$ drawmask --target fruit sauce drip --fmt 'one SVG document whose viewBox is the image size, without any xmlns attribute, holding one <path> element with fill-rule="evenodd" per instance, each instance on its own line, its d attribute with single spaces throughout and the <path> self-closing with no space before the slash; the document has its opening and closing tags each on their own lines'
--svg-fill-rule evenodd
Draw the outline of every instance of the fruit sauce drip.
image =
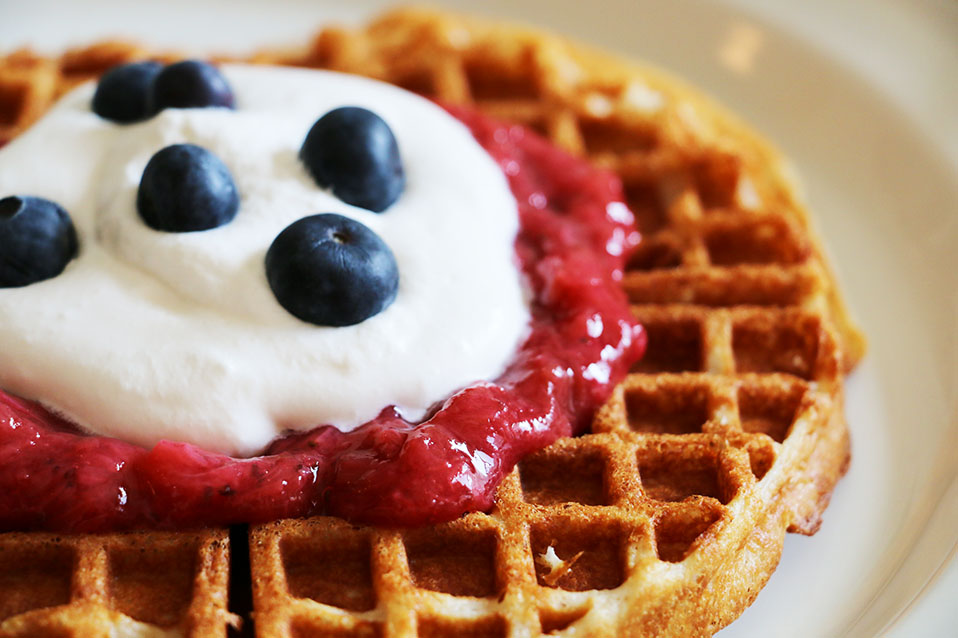
<svg viewBox="0 0 958 638">
<path fill-rule="evenodd" d="M 111 438 L 85 435 L 38 405 L 0 392 L 0 530 L 38 530 L 92 532 L 137 528 L 174 528 L 262 521 L 319 514 L 337 515 L 358 523 L 407 526 L 439 523 L 473 510 L 489 510 L 501 479 L 524 455 L 586 429 L 594 412 L 644 351 L 647 336 L 632 316 L 619 282 L 626 256 L 639 240 L 631 213 L 624 207 L 618 179 L 562 152 L 523 128 L 500 124 L 465 109 L 449 107 L 502 167 L 518 203 L 521 227 L 514 247 L 532 293 L 532 330 L 501 377 L 463 389 L 436 406 L 422 423 L 409 423 L 387 406 L 378 417 L 347 434 L 328 426 L 276 440 L 257 458 L 239 459 L 208 452 L 188 443 L 163 441 L 150 450 Z"/>
</svg>

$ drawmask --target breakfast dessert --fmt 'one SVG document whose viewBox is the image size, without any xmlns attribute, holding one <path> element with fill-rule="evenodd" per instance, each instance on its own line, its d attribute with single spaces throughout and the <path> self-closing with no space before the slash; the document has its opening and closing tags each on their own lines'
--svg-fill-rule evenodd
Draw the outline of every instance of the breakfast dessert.
<svg viewBox="0 0 958 638">
<path fill-rule="evenodd" d="M 431 12 L 403 11 L 389 14 L 362 30 L 326 29 L 306 52 L 260 54 L 253 61 L 324 68 L 374 77 L 426 95 L 466 122 L 504 169 L 524 217 L 556 209 L 577 217 L 574 194 L 591 189 L 607 214 L 586 222 L 607 245 L 594 253 L 593 266 L 619 282 L 631 304 L 631 317 L 617 317 L 614 292 L 602 292 L 617 329 L 587 321 L 583 340 L 607 338 L 593 364 L 581 364 L 592 381 L 616 386 L 583 433 L 526 456 L 506 475 L 491 501 L 497 473 L 477 470 L 453 475 L 463 482 L 492 477 L 463 502 L 463 490 L 441 492 L 435 511 L 419 502 L 377 514 L 359 490 L 343 490 L 331 509 L 288 509 L 277 515 L 343 514 L 256 524 L 249 531 L 250 567 L 232 572 L 233 585 L 250 579 L 255 630 L 260 636 L 349 636 L 710 635 L 732 620 L 752 601 L 777 563 L 785 530 L 812 534 L 848 459 L 848 439 L 842 413 L 842 381 L 864 351 L 861 337 L 850 323 L 814 236 L 775 153 L 719 108 L 669 77 L 583 50 L 548 35 Z M 0 592 L 19 592 L 34 578 L 48 594 L 2 598 L 0 634 L 83 633 L 98 614 L 102 636 L 135 620 L 175 635 L 223 635 L 234 618 L 223 609 L 223 531 L 68 535 L 13 533 L 1 535 Z M 20 52 L 0 62 L 0 103 L 11 140 L 68 88 L 115 65 L 145 57 L 137 48 L 108 43 L 49 61 Z M 95 504 L 83 511 L 116 516 L 84 520 L 85 529 L 190 525 L 209 515 L 208 523 L 275 518 L 276 492 L 265 492 L 266 508 L 236 512 L 228 503 L 240 483 L 210 483 L 206 501 L 177 480 L 220 463 L 223 454 L 175 455 L 184 448 L 157 444 L 168 460 L 158 478 L 184 489 L 167 493 L 164 506 L 127 514 Z M 497 467 L 504 474 L 521 455 L 561 435 L 581 431 L 597 393 L 572 391 L 584 399 L 559 430 L 521 445 Z M 177 542 L 192 549 L 168 550 L 189 566 L 155 582 L 143 577 L 165 560 L 143 549 Z M 326 429 L 321 441 L 302 434 L 273 444 L 271 452 L 280 457 L 304 440 L 318 447 L 349 436 Z M 532 133 L 494 121 L 519 122 L 545 135 L 558 147 L 589 158 L 598 171 L 545 147 Z M 48 511 L 25 526 L 76 531 L 75 518 Z M 385 473 L 367 485 L 378 496 L 412 472 Z M 233 214 L 228 195 L 210 224 L 229 229 Z M 617 363 L 635 361 L 648 334 L 648 350 L 619 384 Z M 7 497 L 5 512 L 35 513 L 32 503 Z M 104 224 L 99 237 L 131 237 L 120 222 Z M 32 430 L 43 439 L 80 436 L 64 424 L 55 432 Z M 617 202 L 617 186 L 601 170 L 613 170 L 621 180 L 628 209 Z M 249 452 L 257 443 L 223 442 L 225 453 Z M 644 238 L 634 253 L 630 217 L 635 214 Z M 187 162 L 220 143 L 208 136 L 200 151 L 183 150 Z M 134 163 L 136 179 L 147 174 L 151 151 Z M 5 456 L 27 476 L 31 467 L 8 448 Z M 149 227 L 163 226 L 144 204 L 138 212 Z M 580 293 L 574 279 L 550 281 L 567 286 L 563 300 Z M 46 203 L 16 202 L 61 219 Z M 177 604 L 164 606 L 154 587 L 164 587 Z M 270 241 L 284 225 L 314 210 L 301 209 L 271 232 Z M 589 178 L 564 189 L 562 183 L 585 170 Z M 139 258 L 143 251 L 123 240 L 116 245 Z M 223 68 L 228 79 L 258 71 Z M 78 262 L 50 279 L 76 275 Z M 279 304 L 292 311 L 267 273 Z M 353 463 L 359 484 L 369 466 Z M 552 220 L 530 227 L 546 235 Z M 183 495 L 197 507 L 173 507 Z M 132 199 L 136 185 L 116 188 Z M 200 288 L 203 303 L 220 303 Z M 26 519 L 3 519 L 8 530 Z M 572 245 L 591 243 L 581 233 Z"/>
</svg>

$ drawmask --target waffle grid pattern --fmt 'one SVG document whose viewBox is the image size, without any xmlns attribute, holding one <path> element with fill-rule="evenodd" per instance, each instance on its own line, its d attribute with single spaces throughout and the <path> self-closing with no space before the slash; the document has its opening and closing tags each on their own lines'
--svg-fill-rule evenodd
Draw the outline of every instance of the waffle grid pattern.
<svg viewBox="0 0 958 638">
<path fill-rule="evenodd" d="M 397 530 L 357 527 L 328 516 L 252 527 L 249 545 L 256 635 L 413 638 L 566 635 L 702 636 L 714 633 L 747 608 L 777 564 L 785 530 L 812 534 L 848 459 L 848 438 L 842 414 L 842 381 L 863 353 L 864 342 L 848 316 L 779 156 L 714 104 L 669 77 L 574 47 L 553 36 L 431 12 L 406 10 L 388 14 L 362 30 L 326 28 L 305 51 L 257 53 L 252 61 L 334 69 L 376 77 L 446 102 L 472 104 L 492 116 L 524 124 L 619 175 L 645 238 L 622 279 L 635 313 L 650 332 L 649 351 L 597 415 L 591 434 L 561 441 L 521 462 L 499 489 L 496 508 L 429 529 Z M 61 92 L 115 64 L 144 57 L 137 46 L 113 42 L 67 54 L 56 62 L 19 51 L 0 62 L 0 141 L 21 132 Z"/>
<path fill-rule="evenodd" d="M 645 237 L 622 282 L 650 336 L 650 350 L 596 417 L 592 434 L 559 442 L 523 461 L 500 488 L 495 510 L 429 529 L 406 532 L 354 527 L 329 517 L 259 526 L 251 534 L 257 631 L 260 636 L 481 636 L 490 638 L 549 635 L 711 635 L 747 607 L 778 561 L 784 529 L 813 534 L 832 488 L 847 464 L 848 440 L 841 414 L 842 375 L 861 356 L 861 338 L 847 320 L 805 216 L 777 169 L 779 158 L 700 97 L 655 74 L 596 59 L 553 38 L 429 13 L 399 12 L 361 31 L 327 29 L 307 55 L 286 62 L 371 75 L 446 102 L 472 104 L 489 114 L 532 127 L 562 147 L 618 172 Z M 348 567 L 329 560 L 339 547 L 352 547 Z M 360 606 L 344 605 L 343 591 L 359 592 Z"/>
<path fill-rule="evenodd" d="M 737 560 L 738 549 L 759 528 L 766 505 L 789 479 L 777 459 L 780 454 L 809 458 L 812 445 L 784 447 L 787 440 L 816 441 L 823 416 L 834 409 L 829 396 L 790 375 L 741 374 L 724 377 L 686 373 L 630 376 L 598 417 L 593 434 L 557 443 L 523 461 L 499 489 L 496 509 L 490 514 L 474 513 L 448 524 L 422 530 L 400 531 L 358 527 L 328 517 L 258 526 L 250 536 L 257 633 L 262 636 L 534 636 L 557 633 L 576 622 L 578 630 L 607 636 L 610 628 L 639 623 L 640 635 L 658 635 L 661 609 L 687 595 L 689 574 L 707 573 L 718 564 Z M 817 524 L 817 510 L 797 531 L 811 531 Z M 722 625 L 700 627 L 687 635 L 710 634 Z M 784 512 L 769 532 L 781 536 Z M 656 601 L 636 611 L 628 601 Z"/>
<path fill-rule="evenodd" d="M 0 637 L 76 636 L 103 638 L 114 636 L 186 636 L 197 637 L 224 635 L 227 624 L 235 624 L 239 621 L 227 611 L 228 535 L 221 531 L 172 533 L 148 532 L 124 534 L 67 536 L 63 535 L 14 533 L 0 535 Z"/>
</svg>

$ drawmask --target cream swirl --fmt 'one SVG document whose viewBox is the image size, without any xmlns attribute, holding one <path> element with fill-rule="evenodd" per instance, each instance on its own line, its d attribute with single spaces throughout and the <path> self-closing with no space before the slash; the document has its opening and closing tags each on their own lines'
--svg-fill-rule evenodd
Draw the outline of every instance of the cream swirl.
<svg viewBox="0 0 958 638">
<path fill-rule="evenodd" d="M 137 125 L 118 125 L 99 118 L 89 108 L 94 86 L 85 84 L 68 95 L 35 126 L 0 151 L 0 195 L 36 195 L 56 201 L 71 214 L 80 240 L 80 256 L 58 277 L 22 288 L 0 290 L 0 387 L 42 403 L 90 431 L 148 446 L 164 438 L 188 441 L 210 450 L 243 455 L 255 453 L 283 431 L 331 424 L 347 431 L 374 417 L 386 405 L 396 405 L 409 418 L 418 418 L 430 405 L 466 385 L 499 375 L 526 333 L 530 315 L 512 245 L 518 228 L 517 207 L 501 170 L 457 120 L 432 103 L 394 87 L 366 79 L 327 72 L 228 65 L 223 69 L 235 92 L 238 109 L 168 109 Z M 318 327 L 293 318 L 275 300 L 266 281 L 263 261 L 270 243 L 283 228 L 303 216 L 331 211 L 360 221 L 379 234 L 396 255 L 401 285 L 395 302 L 381 314 L 346 329 Z M 296 156 L 311 123 L 328 111 L 342 105 L 364 106 L 385 118 L 397 137 L 407 176 L 406 192 L 383 215 L 346 205 L 314 184 Z M 222 227 L 195 233 L 162 233 L 146 227 L 135 210 L 136 191 L 145 164 L 160 147 L 185 142 L 201 145 L 220 157 L 231 171 L 242 199 L 236 219 Z"/>
</svg>

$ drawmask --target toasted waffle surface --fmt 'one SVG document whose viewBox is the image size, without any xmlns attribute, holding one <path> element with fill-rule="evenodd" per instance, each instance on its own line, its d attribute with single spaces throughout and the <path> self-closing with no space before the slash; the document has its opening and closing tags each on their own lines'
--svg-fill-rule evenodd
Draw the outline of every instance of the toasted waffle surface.
<svg viewBox="0 0 958 638">
<path fill-rule="evenodd" d="M 776 152 L 705 98 L 662 74 L 592 53 L 548 35 L 430 12 L 403 11 L 388 15 L 363 30 L 326 29 L 306 55 L 284 61 L 369 75 L 446 102 L 471 104 L 490 115 L 529 126 L 566 149 L 618 173 L 645 237 L 622 282 L 649 334 L 649 351 L 596 417 L 591 434 L 559 442 L 523 461 L 501 486 L 494 510 L 428 529 L 390 530 L 356 527 L 330 517 L 258 526 L 250 534 L 256 624 L 259 635 L 412 636 L 710 636 L 748 606 L 777 564 L 785 530 L 814 533 L 832 490 L 848 462 L 848 438 L 842 414 L 842 380 L 863 353 L 863 341 L 846 314 L 820 250 Z"/>
<path fill-rule="evenodd" d="M 843 378 L 863 354 L 864 341 L 847 315 L 821 250 L 777 153 L 717 106 L 690 88 L 656 71 L 609 58 L 542 33 L 419 10 L 390 13 L 362 30 L 326 28 L 305 52 L 258 54 L 253 61 L 325 68 L 368 75 L 450 103 L 470 104 L 495 117 L 528 125 L 564 148 L 618 173 L 645 237 L 622 280 L 636 314 L 649 331 L 649 350 L 595 418 L 591 434 L 556 443 L 524 460 L 502 483 L 494 509 L 431 528 L 402 530 L 358 527 L 328 516 L 254 526 L 249 537 L 256 635 L 273 636 L 684 636 L 710 635 L 735 618 L 750 604 L 777 564 L 785 531 L 813 533 L 848 460 L 848 436 L 842 412 Z M 138 622 L 173 635 L 222 635 L 230 618 L 225 611 L 225 534 L 213 531 L 204 536 L 181 534 L 57 538 L 36 534 L 0 534 L 9 567 L 0 585 L 38 578 L 37 598 L 0 602 L 0 634 L 38 635 L 31 627 L 95 628 L 103 634 L 112 623 Z M 0 60 L 0 139 L 10 138 L 32 122 L 63 90 L 118 63 L 145 55 L 136 45 L 106 43 L 50 60 L 21 51 Z M 110 542 L 135 547 L 156 536 L 197 549 L 192 596 L 176 618 L 115 603 L 106 582 L 127 569 L 135 576 L 156 562 L 111 558 Z M 39 569 L 21 570 L 16 561 L 37 549 Z"/>
<path fill-rule="evenodd" d="M 228 537 L 225 531 L 197 532 L 145 532 L 103 535 L 62 536 L 37 533 L 12 533 L 0 535 L 0 636 L 31 638 L 43 636 L 98 638 L 122 636 L 206 638 L 226 636 L 226 627 L 239 621 L 227 611 Z"/>
</svg>

